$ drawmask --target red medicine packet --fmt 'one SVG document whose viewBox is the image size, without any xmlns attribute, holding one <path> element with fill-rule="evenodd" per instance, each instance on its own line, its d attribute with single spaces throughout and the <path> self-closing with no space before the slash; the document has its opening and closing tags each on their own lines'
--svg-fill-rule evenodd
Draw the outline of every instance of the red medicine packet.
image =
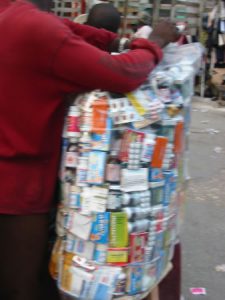
<svg viewBox="0 0 225 300">
<path fill-rule="evenodd" d="M 204 288 L 198 287 L 200 288 L 190 288 L 190 293 L 191 291 L 192 295 L 207 295 L 206 289 Z"/>
<path fill-rule="evenodd" d="M 174 141 L 174 151 L 176 154 L 181 153 L 182 153 L 183 149 L 184 137 L 184 123 L 182 122 L 178 122 L 175 128 Z"/>
<path fill-rule="evenodd" d="M 162 168 L 164 158 L 167 144 L 168 142 L 168 138 L 162 136 L 158 136 L 156 139 L 156 142 L 152 158 L 151 165 L 152 168 Z"/>
<path fill-rule="evenodd" d="M 107 97 L 101 97 L 101 98 L 94 102 L 93 104 L 92 123 L 92 132 L 98 134 L 104 134 L 106 131 L 107 119 L 108 113 L 108 109 L 109 107 Z"/>
<path fill-rule="evenodd" d="M 148 233 L 144 232 L 142 233 L 131 233 L 130 236 L 130 250 L 129 261 L 132 262 L 143 262 L 144 260 L 145 249 L 147 241 Z"/>
<path fill-rule="evenodd" d="M 145 135 L 143 132 L 140 132 L 129 129 L 125 130 L 123 135 L 120 152 L 119 154 L 119 158 L 122 162 L 126 162 L 128 161 L 129 153 L 129 148 L 131 143 L 134 142 L 138 142 L 142 143 L 144 139 Z"/>
</svg>

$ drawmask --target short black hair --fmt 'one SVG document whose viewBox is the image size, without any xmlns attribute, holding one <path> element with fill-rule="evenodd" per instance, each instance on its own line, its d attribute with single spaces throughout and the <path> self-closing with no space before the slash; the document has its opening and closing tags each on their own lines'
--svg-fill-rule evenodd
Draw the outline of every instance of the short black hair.
<svg viewBox="0 0 225 300">
<path fill-rule="evenodd" d="M 46 11 L 50 11 L 52 3 L 52 0 L 28 0 L 28 1 L 33 3 L 34 4 L 40 9 Z"/>
<path fill-rule="evenodd" d="M 117 32 L 120 26 L 121 21 L 121 17 L 119 12 L 112 4 L 108 3 L 100 3 L 93 6 L 90 11 L 88 17 L 86 24 L 97 28 L 103 28 L 112 32 Z"/>
</svg>

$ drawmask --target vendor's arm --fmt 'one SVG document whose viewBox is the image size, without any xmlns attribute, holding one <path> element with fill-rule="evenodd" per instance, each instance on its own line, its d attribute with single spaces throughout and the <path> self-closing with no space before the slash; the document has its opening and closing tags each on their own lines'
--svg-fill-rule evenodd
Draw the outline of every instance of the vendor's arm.
<svg viewBox="0 0 225 300">
<path fill-rule="evenodd" d="M 84 41 L 85 40 L 73 32 L 69 31 L 67 36 L 58 48 L 52 63 L 52 71 L 60 84 L 60 89 L 64 92 L 78 92 L 96 89 L 100 89 L 117 92 L 128 92 L 137 88 L 144 82 L 149 74 L 162 58 L 162 53 L 161 48 L 173 41 L 177 40 L 177 34 L 175 26 L 171 23 L 166 21 L 161 23 L 156 26 L 148 39 L 136 39 L 131 42 L 129 46 L 131 50 L 127 53 L 113 56 L 95 47 Z M 100 31 L 96 29 L 98 33 Z"/>
<path fill-rule="evenodd" d="M 58 78 L 64 92 L 69 92 L 76 91 L 74 87 L 79 87 L 81 91 L 96 89 L 100 89 L 117 92 L 127 92 L 135 89 L 145 81 L 148 75 L 157 64 L 158 64 L 162 57 L 162 51 L 158 45 L 145 39 L 137 39 L 130 43 L 130 47 L 132 50 L 127 53 L 118 55 L 111 55 L 87 43 L 82 39 L 72 33 L 62 44 L 55 57 L 52 68 L 53 68 L 53 72 Z"/>
<path fill-rule="evenodd" d="M 98 29 L 91 26 L 81 24 L 73 22 L 67 19 L 63 19 L 63 23 L 68 27 L 69 27 L 72 32 L 76 35 L 80 36 L 83 39 L 88 43 L 102 50 L 106 51 L 110 51 L 110 45 L 111 45 L 113 41 L 117 39 L 117 35 L 116 34 L 103 29 Z"/>
</svg>

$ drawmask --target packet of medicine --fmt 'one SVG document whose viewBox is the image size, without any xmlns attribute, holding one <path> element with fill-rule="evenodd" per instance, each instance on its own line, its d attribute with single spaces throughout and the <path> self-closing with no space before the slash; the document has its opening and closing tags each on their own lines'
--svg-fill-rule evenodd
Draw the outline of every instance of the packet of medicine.
<svg viewBox="0 0 225 300">
<path fill-rule="evenodd" d="M 127 217 L 126 213 L 122 212 L 112 212 L 110 218 L 110 246 L 113 248 L 124 248 L 128 246 L 128 224 Z"/>
<path fill-rule="evenodd" d="M 92 150 L 109 151 L 110 149 L 111 140 L 112 136 L 112 126 L 113 126 L 111 118 L 107 118 L 106 123 L 106 130 L 105 132 L 100 134 L 98 133 L 93 133 L 92 136 L 92 143 L 91 141 L 92 146 Z"/>
<path fill-rule="evenodd" d="M 89 155 L 89 161 L 87 178 L 87 182 L 90 184 L 102 184 L 104 181 L 105 170 L 106 160 L 107 155 L 106 152 L 98 151 L 91 151 Z"/>
<path fill-rule="evenodd" d="M 142 143 L 144 139 L 145 135 L 143 132 L 133 131 L 135 130 L 126 129 L 123 135 L 120 152 L 119 157 L 122 162 L 127 162 L 129 158 L 129 152 L 130 144 L 133 143 L 137 142 Z"/>
<path fill-rule="evenodd" d="M 109 240 L 109 228 L 110 214 L 109 212 L 105 212 L 103 213 L 97 213 L 93 216 L 93 220 L 91 233 L 90 238 L 91 240 L 98 244 L 108 244 Z"/>
<path fill-rule="evenodd" d="M 96 100 L 92 105 L 93 110 L 92 113 L 92 127 L 91 131 L 94 133 L 99 134 L 104 134 L 106 131 L 107 125 L 108 109 L 109 107 L 108 103 L 108 99 L 107 97 L 103 95 L 103 96 Z"/>
</svg>

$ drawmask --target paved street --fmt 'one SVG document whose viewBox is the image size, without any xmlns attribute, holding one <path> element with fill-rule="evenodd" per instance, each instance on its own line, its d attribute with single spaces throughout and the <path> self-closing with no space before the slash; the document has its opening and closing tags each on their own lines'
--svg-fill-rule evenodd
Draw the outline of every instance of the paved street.
<svg viewBox="0 0 225 300">
<path fill-rule="evenodd" d="M 216 103 L 206 100 L 202 101 L 196 100 L 193 104 L 191 133 L 190 144 L 190 170 L 191 180 L 189 185 L 188 196 L 185 205 L 185 216 L 182 230 L 183 248 L 183 289 L 186 300 L 198 299 L 213 300 L 225 300 L 225 272 L 219 272 L 214 269 L 218 266 L 225 265 L 225 109 L 217 107 Z M 207 296 L 193 296 L 189 291 L 189 287 L 205 287 L 207 291 Z"/>
</svg>

